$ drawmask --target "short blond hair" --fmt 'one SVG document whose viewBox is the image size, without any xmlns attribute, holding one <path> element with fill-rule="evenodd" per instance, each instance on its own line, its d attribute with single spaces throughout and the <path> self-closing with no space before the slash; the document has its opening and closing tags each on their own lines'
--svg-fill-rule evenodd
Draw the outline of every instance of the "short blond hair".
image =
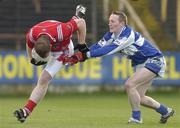
<svg viewBox="0 0 180 128">
<path fill-rule="evenodd" d="M 38 55 L 43 58 L 46 58 L 48 53 L 50 52 L 50 41 L 47 37 L 47 36 L 42 35 L 35 43 L 34 48 Z"/>
<path fill-rule="evenodd" d="M 119 20 L 121 23 L 123 20 L 126 26 L 128 22 L 127 17 L 127 16 L 124 12 L 120 11 L 112 11 L 111 15 L 112 14 L 117 15 L 119 16 Z"/>
</svg>

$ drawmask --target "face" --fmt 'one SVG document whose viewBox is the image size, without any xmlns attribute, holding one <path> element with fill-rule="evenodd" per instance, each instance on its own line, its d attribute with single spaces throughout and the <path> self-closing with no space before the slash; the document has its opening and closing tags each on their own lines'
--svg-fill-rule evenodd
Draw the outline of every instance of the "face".
<svg viewBox="0 0 180 128">
<path fill-rule="evenodd" d="M 121 30 L 123 26 L 123 22 L 120 22 L 119 20 L 119 16 L 114 14 L 111 14 L 109 18 L 109 31 L 115 34 L 115 35 L 119 34 L 119 33 Z"/>
</svg>

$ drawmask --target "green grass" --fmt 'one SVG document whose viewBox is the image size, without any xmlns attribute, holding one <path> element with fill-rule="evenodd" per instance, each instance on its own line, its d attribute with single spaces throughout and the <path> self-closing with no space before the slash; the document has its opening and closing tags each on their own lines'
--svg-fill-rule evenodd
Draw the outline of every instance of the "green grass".
<svg viewBox="0 0 180 128">
<path fill-rule="evenodd" d="M 28 119 L 25 123 L 21 124 L 12 116 L 13 111 L 17 108 L 23 106 L 26 101 L 27 96 L 0 96 L 0 128 L 165 128 L 163 127 L 170 128 L 180 128 L 180 93 L 168 93 L 170 94 L 162 93 L 150 93 L 150 95 L 160 101 L 173 107 L 176 111 L 175 116 L 169 120 L 168 124 L 158 124 L 160 115 L 155 112 L 155 111 L 142 107 L 143 124 L 139 125 L 131 125 L 126 123 L 131 114 L 131 112 L 126 95 L 121 93 L 117 94 L 118 93 L 98 93 L 96 94 L 75 94 L 53 95 L 47 95 L 44 100 L 40 103 L 33 113 Z"/>
</svg>

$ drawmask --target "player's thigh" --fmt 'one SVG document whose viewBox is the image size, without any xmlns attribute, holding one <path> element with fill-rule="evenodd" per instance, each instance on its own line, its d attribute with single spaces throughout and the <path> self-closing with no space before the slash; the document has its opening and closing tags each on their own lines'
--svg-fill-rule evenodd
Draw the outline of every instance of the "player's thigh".
<svg viewBox="0 0 180 128">
<path fill-rule="evenodd" d="M 74 53 L 74 46 L 72 40 L 70 40 L 70 42 L 68 46 L 67 54 L 68 56 L 72 56 Z"/>
<path fill-rule="evenodd" d="M 74 53 L 74 46 L 72 40 L 70 40 L 68 47 L 65 51 L 61 52 L 63 51 L 55 52 L 53 52 L 52 51 L 51 56 L 44 70 L 48 72 L 51 76 L 53 78 L 57 72 L 59 72 L 62 67 L 64 66 L 62 62 L 56 59 L 63 54 L 68 56 L 72 56 Z"/>
<path fill-rule="evenodd" d="M 126 82 L 127 85 L 137 87 L 144 84 L 149 82 L 153 80 L 154 77 L 155 79 L 156 75 L 156 74 L 147 69 L 148 68 L 143 67 L 141 68 L 134 73 L 132 77 L 129 78 Z"/>
<path fill-rule="evenodd" d="M 52 78 L 52 76 L 45 70 L 43 70 L 38 80 L 38 84 L 42 85 L 46 85 L 48 82 L 49 84 L 49 82 Z"/>
<path fill-rule="evenodd" d="M 54 57 L 51 57 L 46 66 L 44 70 L 49 73 L 49 75 L 53 78 L 57 73 L 57 71 L 58 73 L 63 66 L 63 63 L 59 61 Z"/>
</svg>

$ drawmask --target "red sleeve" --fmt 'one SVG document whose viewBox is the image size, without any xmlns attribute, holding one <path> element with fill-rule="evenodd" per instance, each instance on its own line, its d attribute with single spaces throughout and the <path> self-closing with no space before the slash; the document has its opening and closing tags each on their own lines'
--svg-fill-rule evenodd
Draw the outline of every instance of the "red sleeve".
<svg viewBox="0 0 180 128">
<path fill-rule="evenodd" d="M 66 23 L 62 24 L 62 27 L 63 39 L 67 39 L 67 38 L 71 37 L 72 34 L 78 30 L 78 28 L 77 23 L 73 20 L 75 19 L 72 19 Z"/>
<path fill-rule="evenodd" d="M 34 46 L 34 42 L 33 44 L 30 40 L 29 31 L 26 35 L 26 43 L 28 46 L 28 47 L 32 49 Z"/>
<path fill-rule="evenodd" d="M 69 22 L 66 23 L 69 24 L 72 26 L 72 33 L 78 30 L 78 28 L 77 24 L 74 19 L 76 18 L 72 18 Z"/>
</svg>

